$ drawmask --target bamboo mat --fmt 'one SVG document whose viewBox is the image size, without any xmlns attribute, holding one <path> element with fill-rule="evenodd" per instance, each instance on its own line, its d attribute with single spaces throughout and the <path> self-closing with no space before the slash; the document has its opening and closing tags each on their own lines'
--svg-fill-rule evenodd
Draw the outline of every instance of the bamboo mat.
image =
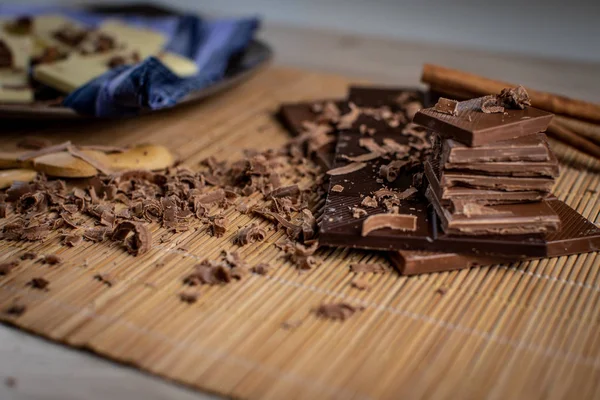
<svg viewBox="0 0 600 400">
<path fill-rule="evenodd" d="M 258 399 L 349 399 L 468 398 L 519 399 L 600 398 L 600 258 L 597 253 L 406 278 L 391 269 L 386 273 L 366 276 L 373 289 L 362 293 L 348 284 L 356 277 L 347 270 L 351 261 L 386 261 L 382 254 L 326 248 L 317 253 L 325 260 L 317 269 L 301 274 L 284 260 L 274 244 L 282 234 L 273 232 L 264 243 L 242 247 L 241 254 L 248 262 L 269 262 L 277 267 L 266 276 L 251 275 L 239 282 L 220 287 L 201 287 L 199 301 L 190 305 L 178 300 L 182 279 L 199 260 L 217 257 L 221 249 L 231 249 L 232 228 L 219 240 L 197 231 L 183 233 L 181 240 L 159 244 L 160 228 L 153 226 L 155 244 L 149 253 L 135 259 L 117 246 L 85 242 L 76 248 L 63 247 L 55 236 L 42 243 L 0 242 L 0 261 L 11 259 L 26 251 L 63 256 L 63 264 L 53 267 L 25 260 L 12 274 L 0 279 L 0 308 L 4 308 L 16 299 L 29 307 L 21 317 L 1 316 L 2 320 L 67 345 L 85 348 L 180 383 L 229 396 Z M 344 96 L 349 80 L 342 77 L 273 67 L 242 86 L 199 105 L 120 122 L 33 125 L 27 128 L 3 125 L 3 143 L 12 144 L 23 132 L 36 133 L 58 141 L 68 139 L 80 144 L 122 145 L 147 141 L 169 145 L 191 167 L 210 154 L 220 158 L 238 158 L 243 148 L 266 148 L 280 146 L 288 137 L 271 116 L 281 102 Z M 600 164 L 555 142 L 551 143 L 564 165 L 554 193 L 588 218 L 597 221 L 600 207 Z M 323 301 L 342 301 L 364 305 L 366 309 L 342 323 L 317 319 L 310 310 Z M 50 291 L 31 290 L 25 283 L 38 275 L 50 280 Z M 98 272 L 113 275 L 115 283 L 111 288 L 93 279 Z M 231 226 L 247 224 L 249 217 L 230 211 Z"/>
</svg>

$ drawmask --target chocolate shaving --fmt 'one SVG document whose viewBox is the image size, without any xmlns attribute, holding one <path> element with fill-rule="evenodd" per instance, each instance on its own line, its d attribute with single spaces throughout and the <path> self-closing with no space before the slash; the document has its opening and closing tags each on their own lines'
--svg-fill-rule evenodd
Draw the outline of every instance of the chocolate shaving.
<svg viewBox="0 0 600 400">
<path fill-rule="evenodd" d="M 378 158 L 382 156 L 382 153 L 374 152 L 369 152 L 371 153 L 367 153 L 357 156 L 350 156 L 342 155 L 342 159 L 353 162 L 364 162 L 373 160 Z"/>
<path fill-rule="evenodd" d="M 359 141 L 359 145 L 370 151 L 370 152 L 383 154 L 387 153 L 387 149 L 377 144 L 373 138 L 360 138 Z"/>
<path fill-rule="evenodd" d="M 37 258 L 37 254 L 33 252 L 26 252 L 21 256 L 21 260 L 33 260 Z"/>
<path fill-rule="evenodd" d="M 299 243 L 292 244 L 288 243 L 289 244 L 284 245 L 284 251 L 288 253 L 288 257 L 293 264 L 295 264 L 298 269 L 303 270 L 309 270 L 313 268 L 319 264 L 319 261 L 313 256 L 315 252 L 318 248 L 318 243 L 314 243 L 311 247 L 307 247 Z"/>
<path fill-rule="evenodd" d="M 363 209 L 357 207 L 353 207 L 351 210 L 352 212 L 353 218 L 361 218 L 367 215 L 367 212 Z"/>
<path fill-rule="evenodd" d="M 31 136 L 27 136 L 17 142 L 16 147 L 20 148 L 32 150 L 38 150 L 52 145 L 52 142 L 48 139 Z"/>
<path fill-rule="evenodd" d="M 27 308 L 26 305 L 19 303 L 14 303 L 5 309 L 3 313 L 17 317 L 18 317 L 22 315 L 26 312 Z"/>
<path fill-rule="evenodd" d="M 109 167 L 100 161 L 89 155 L 81 151 L 73 146 L 68 146 L 67 151 L 74 157 L 82 160 L 90 165 L 96 169 L 100 172 L 106 175 L 111 175 L 112 171 Z"/>
<path fill-rule="evenodd" d="M 494 113 L 503 113 L 504 111 L 505 110 L 503 106 L 499 104 L 498 100 L 499 99 L 495 96 L 489 95 L 491 96 L 487 96 L 482 100 L 481 105 L 481 110 L 482 112 L 487 114 Z"/>
<path fill-rule="evenodd" d="M 402 168 L 410 163 L 410 161 L 395 160 L 386 165 L 381 165 L 379 172 L 379 176 L 386 179 L 389 182 L 394 182 L 397 178 Z"/>
<path fill-rule="evenodd" d="M 363 222 L 361 236 L 367 236 L 372 232 L 379 229 L 388 228 L 395 230 L 410 231 L 415 231 L 417 226 L 416 227 L 417 220 L 414 215 L 402 214 L 375 214 L 377 215 L 372 215 L 366 218 Z"/>
<path fill-rule="evenodd" d="M 223 201 L 226 197 L 224 190 L 220 189 L 211 192 L 205 195 L 201 196 L 200 196 L 195 200 L 199 204 L 208 204 Z"/>
<path fill-rule="evenodd" d="M 349 103 L 350 111 L 347 113 L 339 117 L 337 124 L 337 129 L 341 130 L 350 129 L 359 117 L 361 114 L 361 109 L 352 103 Z"/>
<path fill-rule="evenodd" d="M 259 263 L 251 268 L 250 271 L 255 274 L 260 275 L 266 275 L 269 271 L 271 267 L 268 263 Z"/>
<path fill-rule="evenodd" d="M 342 185 L 337 184 L 333 186 L 330 190 L 334 192 L 343 192 L 344 188 Z"/>
<path fill-rule="evenodd" d="M 510 109 L 524 109 L 529 106 L 531 106 L 531 100 L 526 89 L 520 85 L 514 88 L 507 88 L 503 89 L 497 97 L 498 103 L 503 106 Z"/>
<path fill-rule="evenodd" d="M 355 172 L 367 166 L 368 165 L 366 163 L 358 162 L 355 163 L 351 163 L 345 166 L 332 169 L 328 171 L 327 170 L 327 174 L 331 176 L 335 176 L 347 174 Z"/>
<path fill-rule="evenodd" d="M 106 227 L 97 227 L 99 228 L 94 228 L 86 229 L 83 233 L 83 237 L 93 242 L 99 242 L 104 241 L 110 232 L 110 229 Z"/>
<path fill-rule="evenodd" d="M 455 100 L 440 97 L 433 109 L 438 112 L 454 116 L 458 115 L 458 110 L 457 110 L 459 102 Z"/>
<path fill-rule="evenodd" d="M 289 186 L 281 187 L 272 191 L 270 195 L 270 196 L 275 198 L 286 197 L 295 197 L 299 195 L 300 194 L 300 190 L 298 186 L 299 185 L 291 185 Z"/>
<path fill-rule="evenodd" d="M 250 243 L 260 242 L 264 240 L 266 236 L 266 231 L 258 226 L 259 225 L 254 223 L 246 227 L 240 229 L 234 238 L 233 243 L 240 246 L 244 246 Z"/>
<path fill-rule="evenodd" d="M 50 265 L 56 265 L 62 262 L 62 260 L 58 255 L 52 254 L 48 254 L 50 255 L 46 255 L 43 259 L 43 262 Z"/>
<path fill-rule="evenodd" d="M 55 145 L 50 146 L 22 154 L 18 158 L 17 156 L 17 161 L 26 161 L 49 154 L 56 153 L 67 150 L 71 145 L 71 141 L 67 141 L 62 143 Z"/>
<path fill-rule="evenodd" d="M 182 302 L 190 304 L 196 303 L 198 299 L 198 293 L 194 292 L 181 292 L 180 294 L 179 292 L 179 297 Z"/>
<path fill-rule="evenodd" d="M 378 203 L 376 199 L 372 197 L 368 196 L 367 196 L 362 200 L 361 205 L 363 206 L 371 208 L 375 208 L 378 207 Z"/>
<path fill-rule="evenodd" d="M 385 267 L 381 264 L 377 263 L 360 263 L 356 264 L 351 264 L 349 268 L 351 272 L 356 273 L 385 273 L 386 271 Z"/>
<path fill-rule="evenodd" d="M 135 255 L 135 256 L 143 254 L 150 250 L 152 237 L 150 231 L 143 224 L 138 222 L 124 221 L 117 225 L 112 234 L 112 240 L 123 241 L 129 253 Z"/>
<path fill-rule="evenodd" d="M 83 239 L 80 235 L 74 234 L 70 234 L 68 235 L 64 236 L 63 243 L 71 247 L 74 247 L 80 244 L 83 240 Z"/>
<path fill-rule="evenodd" d="M 40 277 L 38 277 L 31 279 L 28 283 L 28 285 L 35 289 L 43 290 L 47 289 L 48 286 L 50 282 L 49 281 L 45 279 Z"/>
<path fill-rule="evenodd" d="M 229 223 L 228 219 L 225 217 L 222 216 L 214 218 L 211 222 L 211 224 L 212 234 L 216 237 L 222 237 L 225 233 L 227 229 L 227 227 Z"/>
<path fill-rule="evenodd" d="M 14 261 L 3 262 L 5 263 L 0 263 L 0 275 L 8 275 L 14 268 L 18 266 L 19 262 L 16 260 L 12 260 Z"/>
<path fill-rule="evenodd" d="M 336 303 L 322 304 L 314 310 L 317 316 L 321 318 L 327 319 L 344 321 L 350 317 L 358 311 L 364 310 L 364 306 L 354 306 L 347 303 Z"/>
</svg>

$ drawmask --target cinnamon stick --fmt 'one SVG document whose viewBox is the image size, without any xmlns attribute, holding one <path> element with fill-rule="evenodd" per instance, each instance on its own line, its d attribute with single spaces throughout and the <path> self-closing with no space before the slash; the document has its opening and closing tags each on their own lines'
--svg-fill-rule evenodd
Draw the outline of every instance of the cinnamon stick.
<svg viewBox="0 0 600 400">
<path fill-rule="evenodd" d="M 553 119 L 561 125 L 585 137 L 589 140 L 594 142 L 600 145 L 600 125 L 563 116 L 555 116 Z"/>
<path fill-rule="evenodd" d="M 481 96 L 498 93 L 504 88 L 517 86 L 514 84 L 490 79 L 474 74 L 462 71 L 429 64 L 424 65 L 421 81 L 435 87 L 445 88 L 450 91 L 471 93 L 477 96 Z M 600 105 L 545 92 L 535 90 L 527 87 L 527 90 L 532 101 L 533 106 L 553 113 L 596 122 L 600 122 Z"/>
<path fill-rule="evenodd" d="M 560 123 L 554 120 L 552 120 L 547 130 L 548 135 L 579 150 L 600 160 L 600 146 L 594 143 L 582 136 L 577 134 L 564 126 Z"/>
</svg>

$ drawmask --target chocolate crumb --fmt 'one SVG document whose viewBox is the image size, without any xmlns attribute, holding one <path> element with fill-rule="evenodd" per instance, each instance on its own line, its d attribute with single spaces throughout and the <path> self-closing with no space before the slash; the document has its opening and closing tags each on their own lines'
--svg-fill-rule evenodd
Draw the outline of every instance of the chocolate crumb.
<svg viewBox="0 0 600 400">
<path fill-rule="evenodd" d="M 371 208 L 375 208 L 378 207 L 378 203 L 376 199 L 373 197 L 367 196 L 362 200 L 361 205 L 363 206 Z"/>
<path fill-rule="evenodd" d="M 195 292 L 182 292 L 178 294 L 181 301 L 190 304 L 192 304 L 196 302 L 198 298 L 198 294 Z"/>
<path fill-rule="evenodd" d="M 321 318 L 333 320 L 337 320 L 344 321 L 353 315 L 355 312 L 364 310 L 364 307 L 360 306 L 354 306 L 347 303 L 336 303 L 322 304 L 314 310 L 317 316 Z"/>
<path fill-rule="evenodd" d="M 370 285 L 369 284 L 366 280 L 362 278 L 359 278 L 352 281 L 351 284 L 352 287 L 362 291 L 362 290 L 366 290 L 370 289 Z"/>
<path fill-rule="evenodd" d="M 43 259 L 43 262 L 50 265 L 56 265 L 62 262 L 62 260 L 58 255 L 52 254 L 48 254 L 50 255 L 46 255 Z"/>
<path fill-rule="evenodd" d="M 350 267 L 350 271 L 354 273 L 385 273 L 386 271 L 385 267 L 381 264 L 375 263 L 360 263 L 356 264 L 351 264 Z"/>
<path fill-rule="evenodd" d="M 0 264 L 0 275 L 8 275 L 14 268 L 18 266 L 19 262 L 15 260 L 7 262 L 5 262 Z"/>
<path fill-rule="evenodd" d="M 345 188 L 341 185 L 338 184 L 334 185 L 331 189 L 331 191 L 336 192 L 342 192 L 344 189 Z"/>
<path fill-rule="evenodd" d="M 22 255 L 21 254 L 21 259 L 24 260 L 33 260 L 37 258 L 37 254 L 33 252 L 27 252 Z"/>
<path fill-rule="evenodd" d="M 100 273 L 93 276 L 93 279 L 96 280 L 109 287 L 112 287 L 114 283 L 114 280 L 110 274 L 104 273 Z"/>
<path fill-rule="evenodd" d="M 38 277 L 31 279 L 28 283 L 28 285 L 35 289 L 43 290 L 48 288 L 49 282 L 49 281 L 45 279 L 40 277 Z"/>
<path fill-rule="evenodd" d="M 7 307 L 4 311 L 4 313 L 10 315 L 17 317 L 21 316 L 25 313 L 27 308 L 26 305 L 19 303 L 15 303 Z"/>
<path fill-rule="evenodd" d="M 448 292 L 448 288 L 444 287 L 440 287 L 435 291 L 437 294 L 444 295 Z"/>
</svg>

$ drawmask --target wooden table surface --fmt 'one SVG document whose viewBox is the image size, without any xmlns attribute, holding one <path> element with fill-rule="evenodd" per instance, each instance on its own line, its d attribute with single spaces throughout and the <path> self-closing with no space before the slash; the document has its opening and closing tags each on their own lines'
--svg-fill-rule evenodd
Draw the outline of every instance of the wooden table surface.
<svg viewBox="0 0 600 400">
<path fill-rule="evenodd" d="M 333 72 L 363 79 L 366 78 L 378 83 L 405 86 L 417 85 L 422 64 L 428 62 L 464 69 L 480 74 L 593 101 L 600 102 L 600 85 L 599 64 L 544 59 L 502 54 L 496 54 L 437 45 L 365 38 L 335 33 L 277 26 L 267 24 L 260 36 L 272 45 L 276 54 L 276 64 Z M 215 397 L 177 386 L 130 368 L 118 365 L 89 354 L 57 345 L 12 328 L 0 326 L 0 379 L 14 378 L 15 386 L 0 384 L 0 399 L 55 399 L 59 400 L 80 399 L 98 400 L 111 399 L 207 399 Z"/>
</svg>

